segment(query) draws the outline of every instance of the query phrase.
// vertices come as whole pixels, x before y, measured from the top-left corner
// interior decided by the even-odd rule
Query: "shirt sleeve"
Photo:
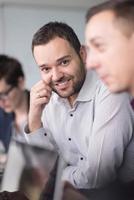
[[[29,134],[28,126],[26,123],[24,126],[24,132],[25,138],[28,144],[30,144],[45,148],[46,148],[50,150],[56,150],[56,148],[50,132],[50,131],[43,127],[43,126],[39,129],[35,130],[37,131],[31,132]]]
[[[98,89],[96,96],[94,100],[94,119],[93,123],[91,136],[89,138],[89,145],[86,159],[82,162],[77,164],[79,166],[69,166],[64,170],[62,179],[67,180],[72,183],[75,187],[80,188],[95,188],[103,186],[111,182],[117,177],[117,171],[123,162],[123,158],[124,152],[131,139],[133,131],[134,115],[130,103],[130,99],[128,93],[116,94],[111,94],[104,85]]]

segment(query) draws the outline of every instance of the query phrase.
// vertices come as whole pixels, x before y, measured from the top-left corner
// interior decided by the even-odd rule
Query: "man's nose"
[[[55,67],[52,72],[52,79],[53,81],[57,81],[61,79],[60,78],[64,75],[63,74],[59,68],[57,67]]]
[[[97,57],[97,55],[93,54],[90,52],[87,54],[86,61],[86,68],[89,69],[95,69],[99,67],[99,63]]]

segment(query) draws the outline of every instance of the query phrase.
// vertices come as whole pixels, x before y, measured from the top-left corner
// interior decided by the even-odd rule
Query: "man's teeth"
[[[64,85],[69,81],[64,81],[62,82],[55,84],[57,85]]]

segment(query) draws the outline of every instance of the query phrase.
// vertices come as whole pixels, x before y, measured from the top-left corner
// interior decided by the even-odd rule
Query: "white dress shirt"
[[[45,146],[48,148],[57,150],[63,158],[69,165],[64,169],[62,179],[67,180],[77,188],[94,188],[102,186],[114,180],[117,176],[117,169],[122,165],[124,152],[130,142],[133,132],[134,114],[130,105],[130,98],[127,93],[117,94],[111,94],[103,83],[99,81],[95,81],[90,71],[87,74],[86,79],[77,98],[74,103],[73,108],[70,107],[68,100],[60,97],[54,92],[50,100],[43,112],[42,119],[43,127],[31,134],[27,134],[27,139],[33,143]]]

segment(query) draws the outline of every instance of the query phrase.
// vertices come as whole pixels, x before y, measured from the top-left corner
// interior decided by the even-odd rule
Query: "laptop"
[[[9,191],[11,192],[15,191],[19,191],[18,190],[22,192],[31,200],[41,200],[45,199],[45,195],[50,195],[52,200],[60,200],[62,195],[62,190],[61,177],[62,171],[64,167],[64,162],[59,157],[57,152],[53,151],[37,146],[31,145],[18,141],[13,140],[10,145],[6,167],[3,176],[1,186],[1,191]]]

